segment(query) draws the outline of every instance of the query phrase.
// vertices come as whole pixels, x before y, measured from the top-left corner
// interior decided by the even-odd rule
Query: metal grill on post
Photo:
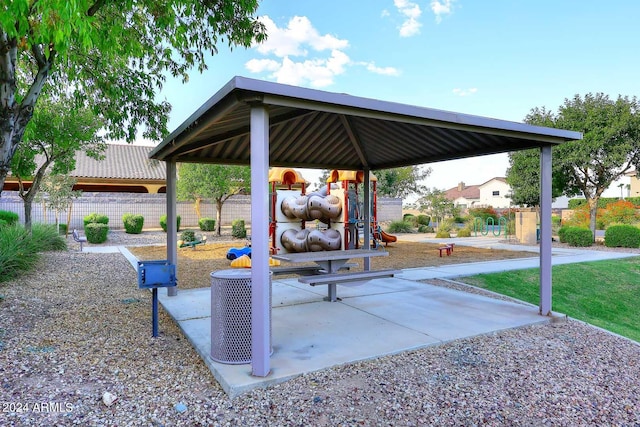
[[[152,337],[158,337],[158,288],[163,287],[171,287],[176,286],[176,270],[175,265],[166,260],[155,260],[153,261],[138,261],[138,284],[140,289],[152,289]]]

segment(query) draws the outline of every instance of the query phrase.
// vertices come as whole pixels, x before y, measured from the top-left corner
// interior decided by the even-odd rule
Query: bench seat
[[[290,266],[274,267],[270,268],[273,274],[273,275],[296,274],[304,276],[315,275],[319,275],[325,271],[318,265],[313,266]],[[359,265],[355,263],[346,263],[339,269],[344,270],[348,270]]]
[[[323,284],[337,284],[356,281],[364,281],[384,277],[391,277],[402,272],[401,270],[389,269],[383,270],[375,270],[359,272],[338,273],[330,274],[320,274],[315,276],[299,278],[299,282],[311,285],[313,286]]]

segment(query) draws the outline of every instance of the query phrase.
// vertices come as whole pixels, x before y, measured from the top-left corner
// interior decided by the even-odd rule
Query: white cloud
[[[472,95],[476,93],[478,89],[476,88],[463,89],[459,88],[455,88],[454,90],[453,88],[453,93],[459,96],[467,96]]]
[[[430,6],[433,13],[435,14],[437,23],[440,23],[442,19],[442,15],[448,15],[452,13],[452,7],[454,0],[431,0]]]
[[[399,28],[401,37],[410,37],[420,33],[420,27],[423,25],[418,21],[422,13],[419,4],[406,0],[394,0],[394,4],[400,13],[404,15],[405,19]]]
[[[381,13],[381,17],[386,17],[390,16],[390,12],[386,9],[382,9],[384,10]]]
[[[268,37],[267,41],[255,47],[259,53],[272,58],[255,58],[245,62],[245,68],[252,73],[269,73],[268,77],[280,83],[295,85],[309,85],[315,87],[325,87],[334,83],[335,77],[346,72],[347,67],[355,65],[364,65],[369,72],[385,75],[399,75],[398,71],[392,67],[378,67],[372,62],[353,62],[344,50],[350,46],[348,40],[338,38],[329,34],[321,35],[308,18],[296,16],[289,20],[286,27],[281,28],[271,19],[267,16],[260,17],[260,21],[266,26]]]
[[[271,53],[282,58],[286,56],[308,56],[307,46],[316,51],[320,51],[338,49],[343,49],[348,47],[348,41],[339,39],[329,34],[324,35],[320,35],[307,17],[296,16],[290,19],[286,28],[279,28],[268,16],[264,16],[259,19],[265,25],[268,35],[267,40],[258,46],[257,48],[260,53],[267,54]]]
[[[365,66],[367,70],[377,74],[392,76],[399,76],[400,72],[397,68],[393,67],[380,67],[376,66],[374,62],[369,62],[371,63],[360,63]]]

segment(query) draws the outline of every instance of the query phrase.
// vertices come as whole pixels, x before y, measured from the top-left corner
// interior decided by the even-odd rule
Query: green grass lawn
[[[627,337],[640,342],[640,256],[628,259],[561,265],[552,267],[553,298],[552,303],[553,311],[562,313]],[[539,268],[466,277],[461,280],[465,283],[506,295],[537,305],[539,304]]]

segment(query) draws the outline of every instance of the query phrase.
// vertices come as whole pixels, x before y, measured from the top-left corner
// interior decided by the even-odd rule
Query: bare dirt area
[[[403,241],[399,241],[381,249],[390,253],[388,257],[377,257],[371,261],[372,269],[385,269],[389,268],[400,269],[422,267],[431,267],[454,264],[512,259],[536,256],[533,252],[488,249],[456,245],[453,251],[448,257],[445,252],[440,258],[438,249],[442,244]],[[178,274],[181,288],[194,288],[208,286],[210,273],[217,270],[230,268],[230,261],[226,259],[226,253],[231,248],[242,248],[245,243],[244,239],[228,242],[216,242],[199,245],[194,248],[182,248],[178,250]],[[166,246],[127,247],[140,260],[166,259]],[[354,271],[362,270],[362,259],[359,265]]]

